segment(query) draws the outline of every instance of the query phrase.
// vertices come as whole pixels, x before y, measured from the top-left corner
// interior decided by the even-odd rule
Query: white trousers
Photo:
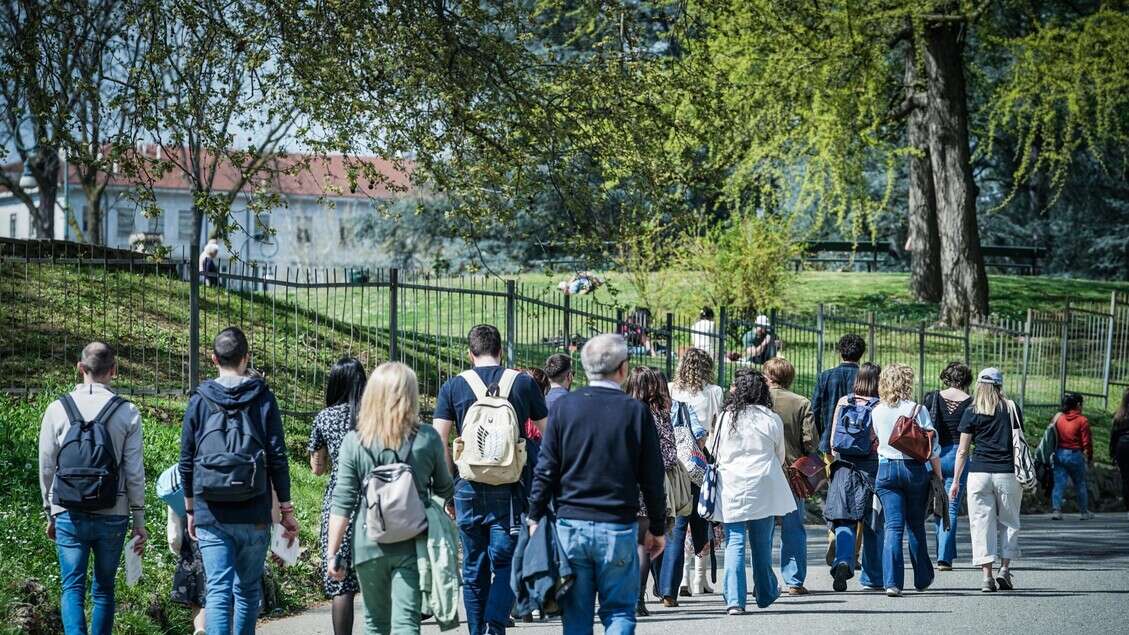
[[[973,557],[973,564],[977,566],[994,563],[997,557],[1010,560],[1020,555],[1018,539],[1022,490],[1014,473],[991,473],[973,472],[968,475],[967,487],[969,519]]]

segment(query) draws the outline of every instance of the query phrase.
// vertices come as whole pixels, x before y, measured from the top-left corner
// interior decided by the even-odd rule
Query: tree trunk
[[[939,302],[942,298],[942,287],[940,257],[940,239],[938,227],[936,201],[929,147],[926,106],[920,103],[911,111],[907,121],[907,145],[916,151],[908,160],[908,231],[907,249],[911,252],[910,291],[918,302]],[[909,46],[905,53],[905,81],[908,100],[914,100],[918,92],[918,80],[915,47]]]
[[[33,157],[29,157],[31,172],[36,180],[38,199],[37,205],[29,210],[35,227],[36,237],[42,239],[54,239],[54,224],[57,199],[60,162],[58,154],[52,149],[42,147]]]
[[[103,216],[101,188],[93,190],[84,183],[85,203],[83,212],[84,236],[87,242],[97,245],[104,245],[105,239],[103,232]]]
[[[940,322],[951,325],[964,325],[971,319],[986,317],[988,313],[988,288],[978,231],[976,213],[977,188],[972,177],[968,131],[967,93],[963,67],[963,33],[966,27],[962,22],[926,25],[926,70],[928,85],[928,129],[930,156],[936,194],[938,226],[941,236],[941,268],[943,289],[940,311]]]

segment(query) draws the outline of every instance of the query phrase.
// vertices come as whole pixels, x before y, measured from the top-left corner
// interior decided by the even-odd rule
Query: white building
[[[338,266],[363,264],[373,259],[367,254],[355,252],[352,238],[358,220],[373,215],[377,205],[403,195],[396,186],[407,186],[407,174],[386,160],[373,157],[360,159],[387,177],[394,187],[369,182],[350,191],[345,160],[338,155],[322,160],[315,159],[295,174],[279,173],[272,177],[272,190],[278,192],[284,204],[255,219],[246,207],[249,187],[238,193],[232,208],[233,220],[246,229],[230,235],[232,254],[221,248],[221,259],[236,255],[244,261],[279,265]],[[168,247],[174,257],[190,257],[192,234],[192,195],[186,180],[178,173],[167,174],[152,186],[161,215],[148,219],[127,195],[133,185],[114,178],[104,192],[103,234],[107,247],[136,248],[139,241],[159,242]],[[74,170],[69,170],[70,183],[59,188],[54,227],[55,239],[76,240],[75,233],[66,221],[64,204],[68,204],[83,231],[85,196]],[[37,238],[28,208],[10,192],[0,188],[0,237]],[[215,192],[234,188],[236,171],[230,168],[217,174]],[[295,166],[308,157],[290,155],[284,162]],[[212,229],[206,217],[202,242],[206,242]],[[10,172],[21,169],[18,164],[4,168]]]

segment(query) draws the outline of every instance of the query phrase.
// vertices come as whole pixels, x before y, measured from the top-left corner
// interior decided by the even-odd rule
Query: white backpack
[[[460,374],[475,394],[476,400],[468,409],[464,417],[461,434],[453,443],[453,457],[461,478],[474,482],[492,485],[504,485],[519,482],[526,460],[526,448],[525,439],[521,437],[517,414],[508,398],[519,372],[506,368],[498,384],[488,388],[475,371],[469,370]]]
[[[427,519],[423,501],[415,484],[410,458],[415,436],[414,431],[406,442],[406,450],[399,452],[386,448],[379,453],[389,452],[394,456],[394,462],[384,463],[367,448],[363,448],[370,457],[374,465],[362,484],[366,504],[365,517],[366,534],[370,540],[382,544],[400,542],[417,536],[427,530]]]
[[[1006,405],[1008,409],[1011,422],[1014,465],[1015,474],[1023,490],[1028,491],[1033,491],[1039,486],[1034,463],[1034,458],[1019,420],[1017,408],[1013,401],[1008,400]]]

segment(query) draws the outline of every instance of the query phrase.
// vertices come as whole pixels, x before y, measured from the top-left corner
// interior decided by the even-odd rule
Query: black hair
[[[703,307],[700,312],[699,317],[701,319],[710,320],[714,320],[714,312],[712,308],[708,307]]]
[[[222,330],[215,338],[213,342],[213,352],[218,360],[220,367],[227,369],[237,368],[242,360],[247,357],[249,350],[248,343],[245,335],[241,329],[233,325]]]
[[[737,417],[749,407],[759,405],[771,409],[773,404],[770,390],[763,374],[756,370],[749,370],[749,372],[739,373],[734,377],[734,389],[728,396],[725,409],[731,413],[731,427],[735,430]]]
[[[1061,412],[1065,413],[1074,410],[1081,409],[1084,400],[1081,394],[1074,392],[1067,392],[1063,394],[1061,402]]]
[[[328,373],[326,387],[326,408],[342,404],[348,404],[350,409],[350,429],[355,428],[355,422],[367,381],[367,375],[361,362],[354,357],[346,356],[338,360]]]
[[[502,349],[502,343],[500,334],[498,330],[495,326],[487,324],[480,324],[473,327],[468,334],[468,347],[472,356],[476,357],[487,356],[500,356]]]
[[[561,383],[572,369],[572,360],[570,356],[564,353],[557,353],[547,357],[544,367],[544,371],[549,380],[555,383]]]
[[[862,358],[866,351],[866,341],[860,336],[853,333],[848,333],[840,338],[837,345],[837,349],[841,358],[845,361],[850,362],[857,362]]]
[[[972,382],[972,373],[970,368],[962,362],[956,361],[951,361],[941,373],[939,377],[944,386],[958,388],[966,392]]]
[[[79,364],[84,372],[94,378],[103,378],[112,370],[116,362],[116,352],[110,345],[100,341],[92,341],[83,348]]]

